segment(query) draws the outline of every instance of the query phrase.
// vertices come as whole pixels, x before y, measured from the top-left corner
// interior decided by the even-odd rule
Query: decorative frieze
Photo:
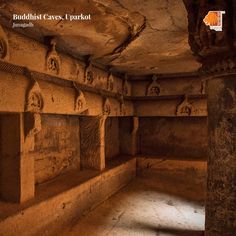
[[[155,75],[153,75],[151,84],[147,87],[146,95],[149,96],[159,96],[161,91],[161,87],[160,86],[157,82],[157,76]]]
[[[61,63],[60,58],[56,50],[56,42],[55,38],[53,38],[50,43],[51,47],[48,52],[46,56],[46,70],[51,73],[58,75],[59,75],[61,67]]]
[[[221,55],[221,57],[216,57],[214,58],[216,59],[212,60],[207,59],[203,60],[203,64],[200,70],[198,71],[203,75],[210,75],[215,74],[217,75],[229,73],[235,73],[236,71],[236,57],[228,56]]]

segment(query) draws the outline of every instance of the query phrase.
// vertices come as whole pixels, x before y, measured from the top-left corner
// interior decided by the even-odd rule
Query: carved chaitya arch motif
[[[0,59],[8,59],[9,57],[9,48],[8,39],[2,27],[1,26],[0,24]]]
[[[89,65],[86,67],[84,75],[84,82],[88,84],[93,84],[95,77],[92,64],[90,62]]]
[[[111,114],[111,107],[110,102],[108,98],[105,98],[103,105],[103,115],[107,116]]]
[[[107,81],[107,90],[112,91],[113,91],[114,87],[114,78],[111,72],[108,76]]]
[[[39,85],[37,81],[35,81],[32,87],[29,91],[27,95],[26,104],[26,111],[29,112],[38,113],[42,112],[44,104],[43,99]]]
[[[155,75],[153,75],[151,84],[147,87],[146,95],[149,96],[159,96],[161,91],[161,87],[160,86],[157,82],[157,76]]]
[[[56,41],[54,38],[50,41],[51,47],[46,56],[46,70],[51,73],[58,75],[60,73],[61,61],[59,56],[56,50]]]
[[[190,116],[193,112],[193,108],[192,104],[188,101],[188,97],[186,95],[184,99],[177,107],[176,112],[177,117],[178,116]]]
[[[88,109],[85,97],[83,93],[78,87],[78,86],[75,82],[73,83],[76,90],[76,96],[75,100],[74,109],[76,113],[81,113]]]

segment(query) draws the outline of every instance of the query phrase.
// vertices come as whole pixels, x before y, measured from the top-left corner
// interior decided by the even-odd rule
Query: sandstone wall
[[[153,155],[158,157],[181,158],[187,158],[205,159],[207,150],[207,117],[178,117],[174,118],[168,117],[155,117],[149,118],[140,118],[139,139],[139,153],[146,155]]]
[[[106,119],[105,128],[105,157],[108,159],[112,158],[118,155],[119,155],[120,151],[119,130],[119,121],[118,117],[114,118],[108,118]]]
[[[35,140],[35,147],[34,151],[31,155],[35,158],[35,179],[36,183],[40,183],[55,177],[70,170],[75,169],[80,169],[80,143],[79,122],[79,118],[76,116],[54,115],[44,114],[42,116],[42,130],[36,135]]]

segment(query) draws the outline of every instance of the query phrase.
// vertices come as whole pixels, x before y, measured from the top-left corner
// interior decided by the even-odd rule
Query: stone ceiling
[[[39,21],[33,22],[36,27],[17,30],[42,42],[44,37],[50,35],[56,35],[58,40],[58,49],[76,57],[89,57],[92,61],[111,66],[112,70],[135,75],[153,74],[154,73],[161,74],[195,72],[200,66],[193,57],[188,43],[187,18],[187,14],[182,0],[63,0],[6,0],[2,0],[0,5],[1,23],[11,28],[12,22],[12,14],[37,13],[37,14],[44,13],[63,15],[66,13],[75,15],[80,13],[91,14],[91,21]]]

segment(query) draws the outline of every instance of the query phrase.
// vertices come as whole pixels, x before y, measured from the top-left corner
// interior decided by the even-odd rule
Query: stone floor
[[[117,194],[106,201],[84,217],[72,223],[60,236],[112,236],[137,236],[141,235],[154,236],[197,236],[203,235],[205,214],[204,210],[205,182],[205,176],[200,174],[193,170],[188,170],[184,171],[175,171],[149,172],[144,173]]]

